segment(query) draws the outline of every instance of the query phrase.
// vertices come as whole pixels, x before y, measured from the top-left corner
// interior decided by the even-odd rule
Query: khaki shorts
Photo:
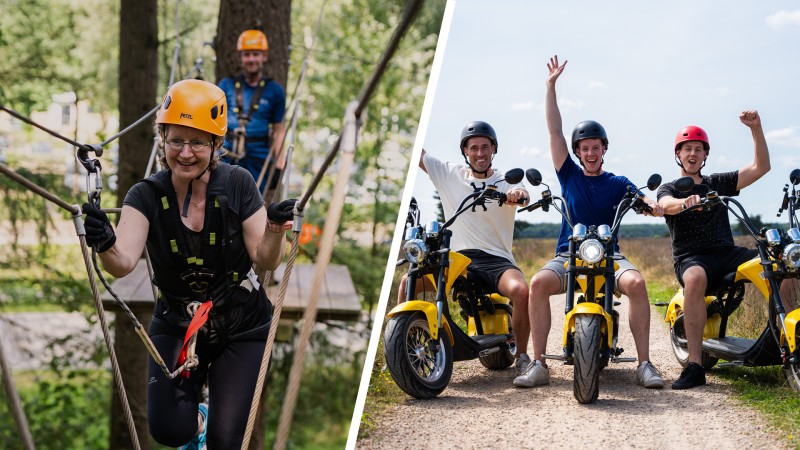
[[[555,273],[558,277],[560,281],[561,287],[560,293],[566,293],[566,271],[565,264],[569,259],[565,256],[557,256],[544,265],[540,271],[545,270],[549,270]],[[638,271],[625,257],[618,253],[615,253],[615,261],[619,267],[615,274],[615,280],[616,286],[618,286],[621,275],[629,270]]]

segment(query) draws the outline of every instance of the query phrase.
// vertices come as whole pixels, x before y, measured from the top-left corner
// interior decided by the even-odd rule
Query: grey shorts
[[[557,256],[545,264],[540,270],[549,270],[555,273],[559,278],[561,286],[560,293],[566,293],[566,271],[565,264],[569,259],[565,256]],[[619,284],[619,280],[622,274],[630,270],[639,271],[625,257],[618,253],[615,253],[615,257],[619,257],[615,261],[619,267],[615,274],[615,282],[618,287]]]

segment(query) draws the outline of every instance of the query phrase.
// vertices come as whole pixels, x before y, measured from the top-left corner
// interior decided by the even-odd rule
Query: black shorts
[[[728,274],[736,271],[739,265],[752,259],[758,256],[758,250],[741,247],[733,247],[721,249],[716,251],[688,256],[675,263],[675,273],[678,280],[683,287],[684,284],[682,275],[689,268],[693,266],[700,266],[705,270],[708,282],[707,291],[713,290],[719,287],[723,278]]]
[[[494,292],[499,292],[498,286],[501,276],[508,270],[516,270],[521,273],[518,267],[513,264],[507,259],[487,253],[481,250],[471,249],[466,249],[458,252],[470,258],[471,262],[467,269],[468,278]]]

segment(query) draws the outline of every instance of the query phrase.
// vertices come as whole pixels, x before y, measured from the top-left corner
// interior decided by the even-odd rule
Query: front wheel
[[[573,390],[575,398],[582,404],[588,404],[596,401],[599,394],[599,375],[601,367],[601,346],[600,341],[602,337],[601,328],[602,316],[591,314],[580,314],[575,316],[574,349],[574,375]]]
[[[684,325],[684,317],[682,311],[675,322],[670,328],[670,340],[672,349],[675,356],[682,368],[686,368],[689,363],[689,356],[686,341],[686,335]],[[706,371],[715,366],[720,359],[710,355],[705,351],[701,351],[701,364]]]
[[[422,312],[398,314],[388,322],[384,335],[384,350],[387,366],[396,384],[409,395],[418,399],[427,399],[434,398],[446,388],[452,375],[453,363],[452,347],[446,332],[440,332],[438,341],[433,341],[431,335],[427,319]]]

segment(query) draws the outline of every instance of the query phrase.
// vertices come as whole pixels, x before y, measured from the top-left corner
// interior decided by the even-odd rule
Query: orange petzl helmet
[[[262,32],[258,30],[246,30],[240,34],[237,43],[237,51],[255,50],[256,51],[268,51],[268,41],[266,35]]]
[[[214,84],[200,80],[189,79],[180,81],[172,85],[164,97],[163,101],[156,120],[156,124],[170,124],[186,126],[208,132],[217,136],[224,136],[227,130],[227,107],[225,93]]]

